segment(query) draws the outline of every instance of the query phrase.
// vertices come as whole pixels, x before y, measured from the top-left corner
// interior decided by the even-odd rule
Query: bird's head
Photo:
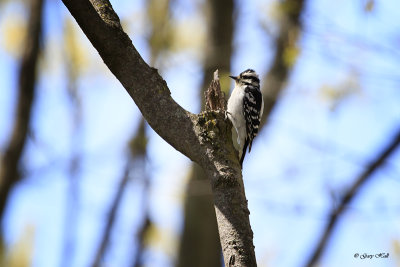
[[[248,69],[244,71],[237,76],[228,76],[235,80],[235,83],[241,85],[250,85],[254,86],[259,87],[260,83],[259,77],[257,73],[252,69]]]

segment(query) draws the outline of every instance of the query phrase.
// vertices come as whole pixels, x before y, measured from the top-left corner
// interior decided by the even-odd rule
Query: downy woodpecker
[[[242,166],[246,151],[248,146],[250,154],[253,139],[257,135],[264,106],[262,95],[260,89],[260,81],[256,72],[252,69],[247,69],[238,76],[229,76],[235,80],[235,86],[228,101],[227,110],[227,114],[235,129],[232,129],[232,135],[234,146],[239,152],[240,165]]]

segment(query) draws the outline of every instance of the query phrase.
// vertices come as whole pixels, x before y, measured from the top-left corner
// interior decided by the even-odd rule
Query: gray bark
[[[253,242],[253,236],[249,221],[249,213],[245,196],[240,166],[238,161],[237,154],[232,144],[231,131],[231,123],[225,119],[224,112],[209,111],[196,115],[185,110],[172,99],[166,83],[158,73],[156,69],[152,68],[145,63],[122,28],[118,17],[113,10],[108,0],[62,0],[110,70],[122,84],[134,101],[151,127],[166,141],[176,149],[201,166],[205,171],[211,182],[220,236],[226,266],[256,266]]]
[[[178,267],[184,267],[188,266],[197,267],[207,266],[212,267],[219,267],[222,265],[221,250],[218,234],[218,228],[213,203],[213,199],[211,189],[206,176],[202,168],[194,162],[191,168],[184,203],[184,222],[177,264]],[[207,88],[210,82],[210,78],[215,70],[219,69],[220,73],[229,73],[231,62],[234,25],[233,17],[234,7],[234,0],[209,0],[205,3],[207,6],[207,43],[204,60],[202,66],[204,75],[202,85],[199,96],[202,101],[201,107],[204,108],[204,92]]]

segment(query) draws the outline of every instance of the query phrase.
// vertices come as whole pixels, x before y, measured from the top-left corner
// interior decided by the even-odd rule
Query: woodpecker
[[[232,135],[234,146],[238,150],[241,167],[243,166],[243,161],[248,147],[250,153],[253,140],[257,134],[264,107],[263,98],[260,89],[260,81],[256,72],[252,69],[247,69],[238,76],[228,76],[235,80],[235,86],[228,101],[227,108],[227,115],[233,124]]]

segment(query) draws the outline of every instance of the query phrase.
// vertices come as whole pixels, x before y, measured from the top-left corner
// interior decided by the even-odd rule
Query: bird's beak
[[[236,82],[237,78],[236,76],[235,76],[228,76],[231,78],[235,80]]]

